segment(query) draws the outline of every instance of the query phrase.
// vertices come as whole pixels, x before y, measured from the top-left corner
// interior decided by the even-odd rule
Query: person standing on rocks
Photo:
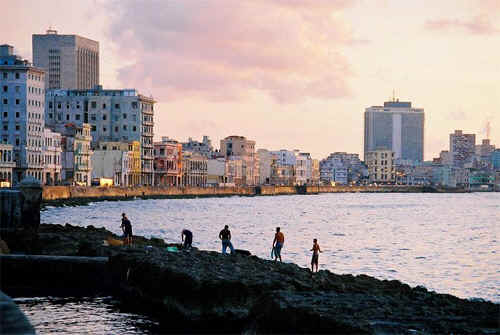
[[[191,231],[186,229],[183,229],[181,235],[182,241],[184,242],[183,247],[183,249],[186,249],[191,248],[192,244],[193,235]]]
[[[234,253],[234,249],[232,244],[231,241],[231,234],[228,225],[225,225],[224,229],[220,231],[219,236],[222,242],[222,253],[225,254],[228,247],[230,248],[232,254]]]
[[[283,246],[284,242],[284,234],[280,231],[280,227],[277,227],[276,229],[276,233],[273,241],[273,245],[275,260],[276,262],[279,257],[280,262],[282,262],[281,254],[281,250]]]
[[[132,235],[133,237],[132,231],[132,227],[131,223],[128,218],[127,218],[125,213],[122,213],[122,221],[121,226],[122,230],[124,233],[124,239],[125,237],[124,244],[127,245],[131,245],[132,243]]]
[[[316,272],[318,272],[318,263],[319,253],[323,253],[322,252],[318,243],[317,244],[317,239],[313,239],[313,246],[311,250],[309,251],[313,251],[313,253],[311,261],[311,272],[314,272],[313,267],[314,269],[314,264],[316,267]]]

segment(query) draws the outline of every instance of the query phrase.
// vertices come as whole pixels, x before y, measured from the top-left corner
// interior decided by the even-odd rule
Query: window
[[[137,109],[137,105],[138,107],[137,102],[133,101],[135,102],[130,103],[132,104],[132,108],[135,109]]]
[[[96,114],[91,114],[91,119],[92,121],[96,121]]]
[[[19,138],[16,138],[15,143],[17,145],[21,144],[20,143],[20,142]]]
[[[19,73],[17,71],[15,74],[15,79],[19,79],[20,77]]]
[[[115,104],[115,109],[120,109],[120,104]]]
[[[105,127],[103,127],[103,132],[106,132],[107,130],[107,128]],[[104,149],[105,151],[105,148]]]
[[[91,131],[96,131],[96,126],[94,125],[91,126]]]
[[[103,103],[102,108],[105,109],[106,109],[106,105],[107,104]]]
[[[8,112],[5,112],[4,110],[3,117],[6,118],[8,117]]]
[[[58,107],[56,108],[61,109],[61,103],[58,103]]]
[[[51,102],[49,102],[49,108],[52,109],[53,107],[53,103]]]
[[[15,92],[18,93],[20,92],[20,86],[15,86]]]
[[[127,118],[127,114],[123,114],[123,119],[126,119]]]
[[[16,125],[15,128],[16,130],[20,130],[20,126],[18,125]]]
[[[3,99],[3,104],[7,105],[8,103],[8,99]]]
[[[15,117],[18,118],[20,117],[20,113],[18,112],[16,112]]]
[[[127,125],[123,125],[123,130],[127,130]]]
[[[70,115],[68,114],[66,114],[66,120],[69,121],[70,119]]]
[[[93,101],[91,103],[91,108],[94,109],[96,108],[96,103],[97,102]]]
[[[53,117],[53,114],[51,113],[48,114],[50,119],[54,118]]]
[[[133,130],[134,132],[138,129],[137,128],[136,126],[133,126]]]
[[[4,125],[3,126],[3,130],[8,130],[8,125],[6,124]]]
[[[80,120],[80,114],[76,114],[75,116],[75,120]]]
[[[3,86],[3,92],[8,92],[8,86]]]
[[[16,105],[19,105],[20,104],[20,100],[18,99],[15,100]]]
[[[105,120],[107,119],[107,115],[105,114],[104,113],[102,117],[104,121]]]
[[[117,125],[115,128],[115,132],[118,132],[119,131],[119,127]]]
[[[7,72],[3,72],[3,79],[8,79],[8,73]]]

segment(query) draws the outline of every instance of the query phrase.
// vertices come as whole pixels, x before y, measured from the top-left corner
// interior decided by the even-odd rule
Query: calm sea
[[[341,274],[365,274],[382,279],[396,279],[414,286],[421,285],[440,293],[448,293],[464,298],[479,298],[500,302],[500,258],[498,252],[498,235],[500,228],[500,193],[444,194],[383,194],[348,193],[336,194],[254,197],[211,198],[125,201],[121,202],[99,202],[80,207],[49,208],[42,213],[42,222],[102,227],[119,234],[121,213],[125,212],[133,224],[134,234],[159,237],[169,242],[180,242],[182,228],[190,229],[194,234],[194,246],[208,250],[220,250],[218,234],[225,224],[230,226],[235,248],[246,249],[263,258],[270,258],[275,227],[279,226],[285,235],[285,245],[282,252],[283,260],[309,267],[312,238],[317,238],[323,252],[320,256],[320,268]],[[43,308],[36,312],[31,308],[31,316],[48,313]]]

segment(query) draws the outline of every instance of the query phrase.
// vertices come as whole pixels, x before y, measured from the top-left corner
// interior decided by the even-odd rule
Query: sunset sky
[[[394,89],[397,97],[426,110],[425,158],[430,159],[448,147],[448,135],[456,129],[477,133],[478,142],[485,137],[485,123],[490,120],[492,127],[491,141],[500,147],[500,0],[339,0],[155,1],[122,0],[114,1],[19,0],[7,2],[7,11],[0,21],[0,44],[11,44],[21,56],[31,60],[31,34],[45,32],[50,25],[61,34],[77,34],[100,42],[101,83],[106,88],[135,88],[143,94],[156,97],[155,137],[167,136],[183,141],[190,137],[201,140],[201,135],[209,135],[218,148],[220,139],[229,135],[242,135],[257,141],[256,148],[279,149],[298,149],[312,154],[314,158],[323,158],[332,151],[363,152],[363,113],[365,108],[388,100]]]

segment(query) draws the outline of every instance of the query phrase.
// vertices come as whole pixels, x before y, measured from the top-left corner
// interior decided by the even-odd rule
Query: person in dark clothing
[[[122,230],[124,233],[124,239],[125,237],[124,243],[125,245],[129,245],[132,244],[132,238],[133,234],[132,231],[132,227],[131,223],[128,218],[127,218],[125,213],[122,213],[122,221],[121,226]]]
[[[186,249],[191,248],[192,244],[193,235],[191,231],[186,229],[183,229],[181,235],[182,241],[184,242],[183,247],[183,249]]]
[[[220,231],[219,236],[222,242],[222,253],[225,254],[228,247],[230,248],[232,254],[234,253],[234,249],[232,244],[231,241],[231,234],[228,225],[225,225],[224,229]]]

